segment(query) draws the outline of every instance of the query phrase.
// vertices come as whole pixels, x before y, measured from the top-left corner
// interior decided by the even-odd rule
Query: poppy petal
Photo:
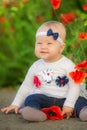
[[[62,114],[62,112],[59,106],[52,106],[48,108],[43,108],[42,111],[47,115],[47,119],[52,120],[60,120],[64,118]]]
[[[85,71],[79,70],[75,70],[77,71],[71,72],[69,73],[71,78],[73,79],[75,83],[79,83],[83,82],[86,77],[87,77],[87,73],[83,72]]]
[[[54,10],[55,8],[55,10],[59,8],[61,3],[61,0],[51,0],[51,3]]]

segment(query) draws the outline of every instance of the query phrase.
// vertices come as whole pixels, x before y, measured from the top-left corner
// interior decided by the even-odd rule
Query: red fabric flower
[[[60,18],[63,24],[67,25],[68,24],[72,22],[73,20],[74,22],[75,17],[75,13],[73,12],[72,12],[65,14],[61,14]]]
[[[75,67],[75,68],[80,69],[87,69],[87,60],[83,60],[85,61],[78,63]]]
[[[42,111],[43,112],[47,115],[47,119],[52,120],[60,120],[64,118],[62,114],[62,112],[59,106],[54,106],[47,108],[43,108]]]
[[[69,73],[71,78],[73,79],[75,83],[79,83],[83,82],[86,77],[87,77],[87,73],[81,70],[77,70],[73,72],[71,72]]]
[[[84,4],[82,7],[84,11],[87,11],[87,4]]]
[[[41,84],[40,80],[39,80],[38,76],[34,76],[34,82],[33,80],[34,85],[38,88]]]
[[[87,32],[81,32],[78,37],[78,39],[83,40],[87,39]]]
[[[51,3],[54,10],[55,8],[55,10],[59,8],[61,3],[61,0],[51,0]]]

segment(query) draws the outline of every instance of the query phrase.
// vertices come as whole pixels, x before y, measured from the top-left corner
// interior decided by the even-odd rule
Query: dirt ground
[[[82,122],[77,118],[73,118],[66,120],[68,119],[58,120],[53,121],[49,120],[42,122],[32,122],[26,121],[23,119],[22,119],[21,115],[17,115],[12,112],[12,113],[5,115],[7,114],[4,114],[0,111],[0,130],[87,130],[87,122]],[[3,107],[4,107],[10,104],[12,101],[16,93],[16,91],[11,89],[2,89],[4,90],[0,90],[0,110]]]

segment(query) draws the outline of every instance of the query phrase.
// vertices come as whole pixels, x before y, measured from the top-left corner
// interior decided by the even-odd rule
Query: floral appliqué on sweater
[[[49,69],[43,71],[41,71],[39,75],[40,76],[35,75],[33,81],[34,84],[36,88],[39,88],[41,85],[42,84],[40,78],[39,80],[39,76],[42,78],[45,83],[50,84],[53,78],[53,71]]]
[[[57,85],[60,87],[64,87],[69,81],[68,77],[66,76],[61,76],[63,77],[58,76],[55,81],[56,82],[56,86]]]
[[[37,77],[39,76],[34,76],[34,78],[33,82],[37,89],[38,88],[41,86],[41,82],[39,78]]]
[[[45,70],[41,72],[41,76],[43,79],[45,83],[50,84],[52,82],[53,78],[53,71],[50,69],[46,69],[48,70]]]
[[[53,80],[55,84],[56,85],[60,87],[64,87],[69,81],[68,77],[64,75],[65,76],[57,76],[57,77],[54,81],[53,79],[53,71],[50,69],[46,69],[48,70],[41,71],[39,75],[39,76],[35,75],[33,81],[34,84],[36,88],[39,88],[43,83],[41,82],[45,82],[47,84],[51,84],[51,83]],[[41,78],[38,77],[40,76]],[[42,77],[42,81],[41,79]]]

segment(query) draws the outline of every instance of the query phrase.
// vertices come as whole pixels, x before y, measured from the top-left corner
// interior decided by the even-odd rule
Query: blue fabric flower
[[[69,78],[68,80],[67,76],[62,76],[61,78],[59,75],[55,81],[57,86],[58,84],[59,87],[64,86],[69,82]]]

